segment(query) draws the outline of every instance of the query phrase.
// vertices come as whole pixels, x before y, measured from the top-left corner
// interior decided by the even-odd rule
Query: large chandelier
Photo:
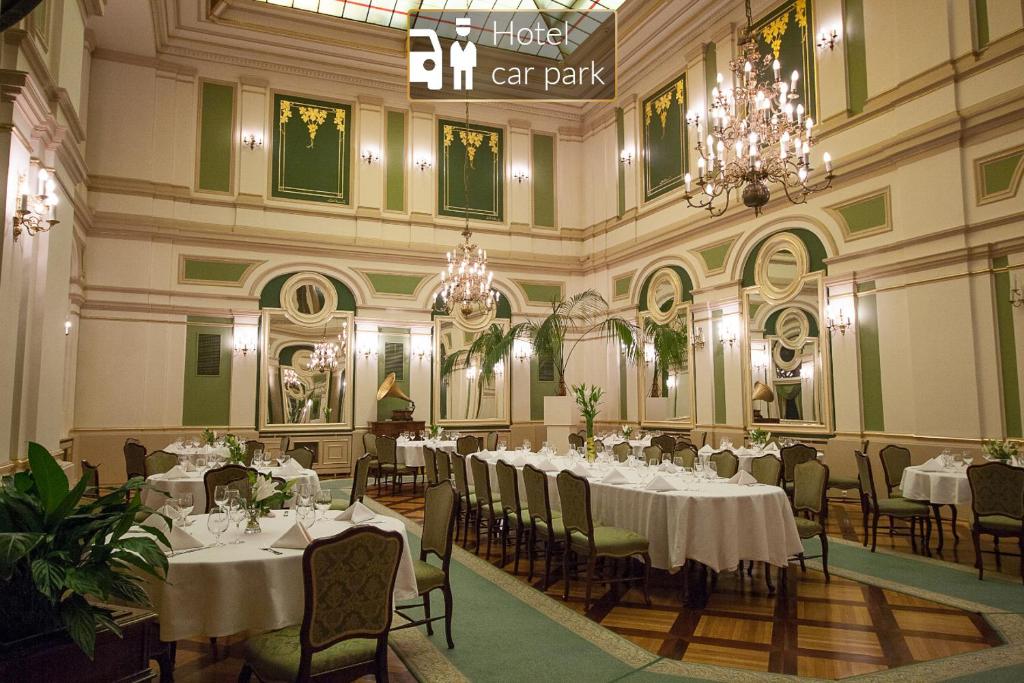
[[[343,354],[346,344],[346,333],[337,335],[336,341],[327,341],[326,336],[326,325],[325,327],[324,341],[316,344],[307,364],[307,370],[323,374],[333,372],[339,366],[339,357]]]
[[[490,311],[498,302],[500,295],[492,286],[493,274],[487,269],[487,252],[471,241],[472,233],[469,226],[469,194],[468,171],[469,166],[468,147],[466,147],[466,156],[463,166],[463,198],[465,205],[465,224],[462,232],[463,242],[446,254],[447,265],[440,273],[440,289],[438,294],[449,314],[458,307],[465,316],[477,311]],[[466,103],[466,128],[469,128],[469,107]]]
[[[780,62],[769,54],[762,58],[756,44],[751,15],[750,1],[746,0],[746,27],[739,39],[740,56],[730,61],[729,68],[733,75],[733,88],[723,87],[722,74],[718,75],[708,111],[709,131],[702,130],[702,114],[695,112],[687,114],[687,124],[696,131],[698,161],[697,192],[690,190],[694,180],[688,172],[685,176],[685,198],[691,207],[707,209],[714,217],[727,211],[733,191],[758,215],[771,196],[769,184],[780,184],[789,200],[796,204],[804,203],[810,193],[831,187],[833,177],[831,158],[827,152],[823,154],[824,178],[815,184],[807,183],[811,173],[810,150],[814,143],[812,132],[814,123],[798,100],[797,85],[800,75],[794,70],[788,83],[782,79]],[[760,73],[770,65],[774,74],[771,83],[761,83]]]

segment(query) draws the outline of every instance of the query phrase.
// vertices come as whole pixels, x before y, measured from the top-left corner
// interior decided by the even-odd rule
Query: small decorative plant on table
[[[228,461],[233,464],[245,464],[246,444],[242,442],[233,434],[227,434],[224,438],[224,446],[228,449],[229,453]]]
[[[427,427],[427,433],[430,439],[436,440],[440,438],[443,432],[443,427],[435,424],[432,424]]]
[[[71,489],[66,475],[44,446],[30,442],[28,450],[29,470],[5,478],[0,491],[0,641],[7,643],[63,630],[92,659],[98,629],[105,628],[121,637],[121,630],[112,618],[110,610],[94,603],[112,601],[146,607],[151,604],[141,584],[149,577],[163,581],[169,564],[157,541],[170,546],[160,529],[141,527],[151,535],[129,535],[137,518],[153,512],[142,505],[139,490],[147,485],[142,479],[133,479],[94,500],[83,501],[83,495],[92,479],[84,477]]]
[[[218,438],[217,432],[207,428],[202,433],[202,440],[205,445],[209,446],[213,446]]]
[[[751,443],[760,449],[762,449],[767,445],[771,438],[771,432],[758,428],[750,430],[748,437]]]
[[[594,420],[598,412],[603,394],[603,389],[595,385],[590,387],[585,384],[571,386],[576,402],[585,421],[587,437],[587,459],[592,462],[596,456],[596,449],[594,441]]]
[[[275,482],[272,476],[251,469],[248,473],[248,481],[249,485],[248,498],[245,502],[247,518],[246,534],[259,534],[262,530],[260,524],[260,517],[270,516],[272,509],[282,507],[292,496],[291,488],[294,481],[286,481],[282,484]]]
[[[629,425],[623,425],[621,428],[621,432],[623,439],[628,440],[630,439],[633,433],[633,428]]]
[[[1013,464],[1017,463],[1021,457],[1021,442],[1009,440],[992,440],[988,441],[983,441],[983,448],[986,455],[990,460],[995,460],[1009,464]]]

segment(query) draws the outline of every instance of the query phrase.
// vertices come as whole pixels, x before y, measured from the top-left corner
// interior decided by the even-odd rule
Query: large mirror
[[[262,318],[261,373],[259,410],[261,431],[333,431],[351,429],[352,319],[349,313],[335,310],[337,303],[336,292],[331,282],[314,273],[299,274],[284,284],[281,297],[282,309],[265,309]]]
[[[806,248],[798,238],[787,232],[769,238],[758,254],[755,272],[755,285],[744,291],[747,356],[745,390],[747,425],[787,432],[823,433],[832,430],[831,391],[827,340],[823,339],[824,282],[821,272],[810,273]]]
[[[434,407],[434,422],[441,425],[508,425],[510,418],[510,385],[506,364],[502,361],[489,372],[482,370],[478,358],[468,355],[470,347],[481,335],[488,334],[492,325],[498,325],[502,333],[507,333],[509,326],[508,320],[494,318],[493,314],[464,315],[460,312],[457,316],[440,316],[435,318]]]
[[[639,321],[643,342],[643,351],[637,361],[640,422],[643,426],[675,429],[693,426],[694,386],[692,346],[689,342],[690,306],[682,301],[682,284],[679,276],[672,268],[662,268],[654,273],[647,290],[646,311],[640,312]]]

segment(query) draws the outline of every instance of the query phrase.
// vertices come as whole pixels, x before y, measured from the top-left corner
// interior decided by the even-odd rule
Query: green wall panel
[[[625,166],[618,159],[623,152],[625,147],[625,137],[624,114],[622,107],[615,107],[617,148],[616,152],[617,166],[617,216],[620,217],[625,213],[625,200],[626,196],[625,177]]]
[[[620,349],[619,370],[619,419],[625,422],[628,418],[628,389],[627,380],[627,363],[625,354]]]
[[[523,291],[529,303],[542,304],[548,304],[559,301],[563,298],[564,290],[562,285],[554,284],[535,283],[516,281],[516,283]]]
[[[685,121],[687,101],[685,78],[683,74],[664,85],[644,100],[642,105],[643,119],[643,171],[645,200],[649,201],[682,186],[687,168],[687,126]]]
[[[633,277],[633,273],[625,276],[613,279],[613,297],[617,299],[629,296],[628,295]]]
[[[762,57],[771,55],[767,66],[760,75],[764,78],[771,78],[771,59],[780,59],[782,77],[788,81],[793,70],[799,71],[797,90],[800,97],[795,103],[803,105],[808,114],[816,119],[816,82],[812,6],[808,0],[788,0],[754,22],[757,44]]]
[[[504,133],[503,129],[477,124],[440,119],[438,123],[438,149],[442,150],[438,173],[438,215],[499,222],[504,220],[503,204],[504,194]]]
[[[206,281],[220,283],[239,283],[255,262],[239,262],[185,258],[184,263],[183,274],[185,279],[191,281]]]
[[[726,258],[732,245],[735,240],[730,240],[712,246],[706,249],[698,251],[704,262],[709,272],[717,271],[723,268],[725,263]]]
[[[858,202],[846,205],[836,210],[845,222],[849,233],[856,235],[857,233],[885,226],[888,220],[887,211],[887,196],[884,192]]]
[[[553,135],[535,133],[532,136],[532,170],[534,215],[533,220],[535,225],[543,227],[555,227],[555,139]]]
[[[1007,437],[1023,437],[1020,392],[1013,313],[1013,308],[1010,302],[1011,279],[1009,271],[1003,270],[994,274],[996,303],[997,323],[1003,398],[1004,425]],[[1007,268],[1008,260],[1006,256],[993,259],[993,267],[998,268]]]
[[[704,45],[703,56],[704,75],[705,85],[705,102],[708,103],[712,102],[712,91],[717,85],[717,76],[718,72],[717,63],[717,45],[713,42],[709,42]],[[705,124],[709,123],[705,115]]]
[[[693,288],[692,279],[686,270],[680,266],[674,265],[665,266],[673,271],[679,278],[681,285],[682,297],[683,301],[692,301],[693,298],[692,293]],[[647,297],[650,284],[654,277],[658,271],[656,270],[646,277],[642,284],[638,293],[638,311],[644,311],[648,310],[647,303]]]
[[[712,327],[711,342],[713,346],[714,409],[714,424],[727,424],[727,414],[725,378],[725,345],[719,341],[719,325],[722,315],[722,311],[712,311]]]
[[[387,273],[365,272],[364,274],[369,280],[375,292],[383,294],[408,295],[414,294],[417,288],[424,279],[431,276],[417,274],[411,275],[396,273]]]
[[[352,110],[350,105],[287,95],[276,94],[274,98],[274,115],[276,119],[273,134],[271,193],[273,197],[330,203],[349,204],[351,167],[350,134],[352,123]]]
[[[186,349],[182,414],[182,425],[187,426],[226,426],[230,424],[232,342],[233,328],[230,321],[189,317],[186,333]],[[197,365],[200,347],[200,335],[214,335],[219,337],[219,365],[217,373],[209,375],[199,373]]]
[[[863,10],[863,0],[844,0],[843,8],[844,16],[844,46],[847,83],[847,109],[853,113],[861,113],[867,98],[867,78],[866,55]]]
[[[880,356],[880,339],[878,321],[876,295],[872,293],[874,287],[874,283],[863,283],[858,285],[857,308],[857,320],[860,357],[860,371],[861,399],[864,431],[885,431]]]
[[[987,46],[990,38],[987,5],[987,0],[971,0],[971,6],[973,25],[973,35],[975,50],[981,50]]]
[[[234,89],[231,85],[202,81],[201,86],[199,136],[198,189],[221,192],[230,192],[233,149]]]
[[[406,117],[404,112],[396,111],[387,111],[387,131],[385,156],[386,172],[386,200],[385,209],[394,211],[405,211],[406,133]]]
[[[981,164],[982,172],[982,198],[1009,190],[1015,177],[1017,169],[1024,157],[1024,152],[1019,152]]]

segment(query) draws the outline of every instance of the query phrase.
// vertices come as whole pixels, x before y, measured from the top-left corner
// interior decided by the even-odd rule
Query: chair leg
[[[931,557],[930,543],[932,531],[932,521],[930,516],[926,516],[924,520],[924,525],[925,529],[924,534],[924,552],[927,557]]]
[[[864,537],[863,546],[867,548],[869,536],[869,514],[866,499],[862,496],[861,506],[862,504],[863,519]]]
[[[241,669],[238,676],[238,683],[248,683],[251,679],[253,674],[253,670],[248,664],[244,664]]]
[[[430,597],[430,592],[426,592],[423,597],[423,605],[428,637],[433,635],[433,629],[431,620]]]
[[[486,525],[487,529],[487,540],[486,557],[489,563],[490,562],[492,542],[494,535],[496,523],[496,519],[493,515],[490,515]]]
[[[589,607],[591,600],[593,579],[596,568],[596,564],[597,558],[592,554],[588,559],[585,592],[585,612],[589,611]]]
[[[546,591],[550,585],[550,572],[552,555],[555,549],[555,545],[553,540],[549,538],[545,540],[544,559],[544,573],[543,590]]]
[[[917,517],[911,517],[910,522],[910,537],[912,548],[912,552],[917,553],[916,533],[916,529]]]
[[[527,536],[528,581],[532,583],[534,574],[535,546],[536,539],[534,538],[534,534],[532,527]]]
[[[521,554],[521,548],[524,532],[528,534],[520,523],[517,526],[515,540],[515,545],[513,565],[513,575],[518,577],[518,570]]]
[[[997,571],[1001,571],[1001,554],[999,544],[1000,536],[995,536],[993,537],[996,567]]]
[[[445,611],[445,631],[448,648],[453,650],[454,646],[451,629],[453,604],[451,589],[446,582],[441,588],[444,599]]]
[[[769,591],[769,595],[775,592],[775,588],[772,583],[771,576],[771,566],[767,562],[763,563],[764,567],[766,585]]]
[[[562,571],[563,575],[563,601],[568,601],[570,586],[569,571],[570,550],[568,541],[566,542],[563,557]]]
[[[505,525],[500,537],[501,543],[501,567],[504,568],[507,563],[507,553],[508,537],[510,530],[507,517],[505,517]]]
[[[954,546],[960,541],[957,528],[958,511],[956,505],[951,505],[951,528],[954,539]],[[1022,567],[1024,567],[1024,563],[1022,563]]]
[[[798,556],[798,558],[801,568],[802,573],[806,573],[806,568],[804,555],[805,554],[801,553]]]
[[[644,566],[643,589],[645,605],[650,606],[651,602],[649,591],[649,582],[651,563],[650,558],[648,553],[644,553],[643,556]]]
[[[826,583],[830,583],[830,576],[828,568],[828,542],[826,533],[823,532],[820,536],[820,540],[822,551],[822,565]]]
[[[389,679],[388,667],[387,663],[388,655],[388,649],[386,637],[377,647],[376,658],[376,669],[374,673],[375,680],[379,683],[387,683]]]
[[[879,514],[877,512],[873,514],[872,523],[872,533],[871,552],[875,552],[877,544],[877,538],[879,518]]]

